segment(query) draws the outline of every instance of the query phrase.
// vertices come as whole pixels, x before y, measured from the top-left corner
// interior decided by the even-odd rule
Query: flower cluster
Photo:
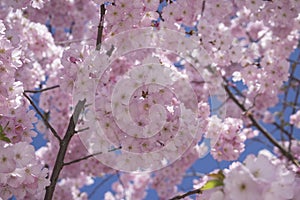
[[[127,174],[119,172],[119,181],[113,184],[114,194],[106,191],[104,199],[141,199],[146,197],[146,190],[153,187],[161,199],[167,199],[179,193],[177,185],[181,183],[188,168],[209,151],[216,161],[236,161],[245,149],[245,141],[260,135],[272,136],[259,126],[260,120],[279,129],[285,141],[268,140],[275,146],[283,146],[280,151],[275,147],[277,158],[262,150],[257,156],[249,155],[244,163],[234,162],[224,173],[224,185],[205,192],[200,199],[298,199],[300,182],[297,162],[300,158],[298,136],[291,135],[300,128],[300,115],[298,97],[291,104],[287,99],[289,89],[298,89],[299,81],[297,64],[300,60],[290,61],[289,56],[299,43],[300,16],[300,5],[298,0],[275,1],[259,0],[244,1],[236,0],[140,0],[127,1],[122,0],[1,0],[0,5],[0,199],[41,199],[45,194],[45,189],[53,172],[59,148],[65,144],[63,140],[67,130],[76,101],[86,98],[87,102],[67,148],[53,199],[88,199],[87,193],[79,191],[82,186],[92,184],[91,178],[116,173],[116,169],[126,171],[156,171],[151,174]],[[285,107],[294,107],[287,123],[277,124],[276,118],[282,114],[269,111],[282,99]],[[26,98],[34,99],[49,124],[37,119]],[[35,150],[31,143],[36,134],[34,127],[48,142],[42,148]],[[40,89],[41,94],[28,97],[24,94]],[[211,142],[209,148],[202,143],[202,135]],[[204,177],[201,183],[195,186],[202,186],[212,177]],[[53,90],[41,91],[52,86],[57,86]],[[289,83],[282,88],[284,82]],[[89,154],[97,154],[94,158]]]
[[[263,150],[259,152],[258,156],[248,155],[244,162],[245,163],[235,162],[228,167],[230,168],[224,170],[224,177],[223,186],[216,187],[212,190],[205,191],[203,195],[199,195],[199,199],[226,199],[230,200],[247,199],[262,199],[266,200],[271,199],[297,199],[299,183],[299,179],[293,171],[288,170],[283,162],[266,150]],[[202,187],[207,181],[213,179],[210,177],[204,177],[201,182],[196,182],[195,188]]]
[[[45,187],[49,184],[48,175],[48,169],[37,160],[34,147],[30,144],[32,140],[37,134],[33,131],[34,125],[37,121],[33,110],[28,110],[29,106],[28,102],[24,100],[23,95],[24,89],[29,89],[38,85],[43,79],[43,71],[40,65],[49,63],[53,56],[53,50],[48,46],[53,45],[53,40],[44,25],[38,24],[31,22],[23,17],[20,10],[15,11],[11,10],[5,19],[0,21],[0,72],[0,97],[1,101],[0,106],[0,146],[1,150],[0,183],[0,194],[1,198],[7,199],[13,196],[19,199],[43,198],[45,191]]]
[[[243,131],[241,133],[242,125],[242,120],[231,118],[226,118],[223,122],[215,115],[209,119],[208,126],[206,134],[206,138],[211,139],[211,143],[212,147],[211,152],[214,158],[219,161],[226,160],[234,160],[238,159],[239,155],[244,151],[245,145],[244,143],[247,138]]]
[[[175,195],[175,194],[179,193],[179,189],[176,185],[180,184],[183,179],[184,174],[186,173],[187,169],[189,169],[196,160],[205,156],[208,152],[208,147],[203,143],[199,145],[196,145],[188,150],[182,157],[172,164],[158,172],[156,172],[154,177],[151,183],[151,187],[156,190],[158,195],[160,199],[168,199]]]
[[[14,196],[18,199],[23,199],[42,198],[45,193],[45,187],[51,182],[46,178],[48,175],[48,170],[41,165],[37,160],[35,156],[34,147],[26,142],[19,142],[12,145],[5,145],[4,147],[0,146],[0,163],[1,161],[0,170],[0,194],[1,198],[8,199]]]
[[[144,173],[140,174],[123,174],[119,177],[119,181],[114,183],[111,188],[117,193],[114,195],[110,192],[105,193],[105,200],[111,200],[124,199],[122,198],[129,199],[144,199],[147,193],[145,191],[147,190],[149,183],[151,180],[150,174]]]

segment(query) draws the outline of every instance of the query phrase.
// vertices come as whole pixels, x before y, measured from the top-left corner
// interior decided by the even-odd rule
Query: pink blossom
[[[300,111],[297,111],[296,113],[290,116],[290,123],[294,125],[298,128],[300,128]]]
[[[234,200],[243,199],[247,200],[254,199],[258,199],[261,197],[260,194],[262,190],[263,185],[259,185],[255,180],[253,176],[246,167],[245,167],[239,163],[235,163],[231,165],[230,169],[231,170],[226,173],[226,177],[224,180],[225,188],[224,186],[225,192],[229,194],[230,199]]]
[[[0,152],[0,160],[1,164],[0,171],[2,173],[9,173],[14,171],[16,167],[16,161],[14,159],[13,153],[12,151],[13,147],[9,147],[3,148],[5,147],[0,146],[1,151]]]

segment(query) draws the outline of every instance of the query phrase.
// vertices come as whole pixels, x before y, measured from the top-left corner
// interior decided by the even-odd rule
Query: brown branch
[[[300,61],[296,61],[291,59],[286,59],[287,61],[293,63],[297,65],[300,64]]]
[[[297,62],[299,61],[300,57],[300,55],[298,55],[296,60],[293,60],[287,59],[288,62],[290,62],[291,70],[290,74],[290,78],[287,83],[287,84],[284,85],[283,90],[284,90],[283,105],[281,110],[281,114],[279,117],[280,123],[280,127],[284,127],[286,123],[286,121],[284,117],[286,115],[283,113],[287,113],[287,111],[290,115],[289,111],[288,107],[292,107],[294,111],[295,108],[296,110],[297,102],[286,103],[288,102],[288,97],[291,95],[290,90],[294,90],[294,85],[293,81],[297,81],[296,80],[295,74],[296,68],[298,64]],[[288,151],[292,150],[291,149],[291,144],[292,146],[291,140],[293,139],[292,134],[293,136],[293,126],[290,126],[290,130],[289,134],[287,134],[289,138],[289,142]],[[295,105],[292,105],[293,104]]]
[[[38,90],[26,90],[23,92],[28,93],[39,93],[49,90],[54,89],[60,87],[59,85],[55,85],[55,86],[50,87]]]
[[[288,131],[287,131],[281,126],[276,122],[271,123],[275,126],[277,127],[275,128],[277,128],[284,133],[289,137],[292,137],[293,138]]]
[[[64,165],[64,159],[69,143],[71,139],[75,133],[75,128],[80,114],[83,109],[86,102],[86,99],[82,100],[84,101],[79,101],[75,107],[75,109],[69,121],[69,124],[66,133],[64,137],[60,142],[59,147],[59,151],[57,155],[55,163],[50,180],[50,185],[46,187],[46,193],[44,199],[45,200],[50,200],[52,199],[56,184],[60,173]]]
[[[62,140],[56,131],[48,121],[46,118],[40,111],[30,97],[24,92],[23,93],[23,94],[25,97],[30,103],[38,114],[42,119],[45,124],[51,131],[56,138],[60,141]]]
[[[72,161],[64,163],[63,164],[64,166],[74,164],[72,163],[76,163],[89,158],[94,156],[102,154],[104,152],[99,152],[97,153],[91,154],[78,159],[76,159]],[[120,147],[111,149],[112,150],[108,150],[108,152],[110,152],[118,150],[122,148],[121,145]]]
[[[176,196],[170,199],[171,200],[177,200],[182,199],[188,196],[195,194],[201,194],[202,192],[201,188],[197,189],[194,190],[190,191],[189,191],[181,195]]]
[[[293,156],[291,153],[286,151],[272,136],[253,116],[251,113],[247,113],[247,109],[244,106],[244,105],[239,102],[234,95],[229,89],[227,83],[224,86],[225,90],[229,96],[240,109],[248,115],[245,115],[249,118],[252,123],[252,125],[256,127],[270,142],[280,150],[283,155],[291,161],[298,167],[299,167],[299,163],[298,162]]]
[[[102,152],[98,152],[98,153],[88,155],[78,159],[76,159],[72,161],[68,162],[64,162],[63,165],[64,166],[70,165],[81,161],[84,160],[85,160],[94,156],[102,154]]]
[[[291,76],[291,79],[299,83],[300,83],[300,79],[297,78],[293,76]]]
[[[207,1],[203,0],[202,4],[201,13],[201,17],[203,17],[205,8],[205,4],[206,2]]]
[[[89,130],[89,127],[81,129],[78,130],[75,130],[75,133],[83,132],[84,131]]]
[[[162,16],[162,11],[156,10],[156,13],[160,14],[159,15],[160,20],[161,18],[161,21],[165,21]],[[159,3],[160,4],[161,4],[165,1],[164,0],[160,0]],[[167,2],[166,1],[166,3],[167,3]]]
[[[104,4],[103,3],[100,7],[100,19],[98,27],[97,39],[96,44],[96,50],[99,51],[100,51],[101,47],[102,38],[104,25],[104,18],[106,9]]]

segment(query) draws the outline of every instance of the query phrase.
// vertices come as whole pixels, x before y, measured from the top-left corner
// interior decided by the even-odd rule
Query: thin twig
[[[89,127],[87,127],[82,129],[76,130],[75,129],[75,133],[83,132],[84,131],[89,130]]]
[[[259,122],[255,119],[251,113],[247,113],[249,114],[245,115],[249,118],[252,123],[252,125],[256,127],[270,142],[280,150],[282,154],[290,160],[297,166],[299,167],[299,163],[298,162],[293,156],[291,153],[286,151],[272,136],[263,126],[261,126]],[[227,84],[224,85],[225,90],[229,96],[234,102],[242,111],[247,112],[247,109],[238,101],[234,95],[229,89]]]
[[[181,195],[178,195],[170,199],[171,200],[177,200],[182,199],[188,196],[195,194],[201,194],[202,192],[201,188],[197,189],[194,190],[190,191],[189,191]]]
[[[159,14],[159,18],[162,20],[160,21],[164,21],[164,20],[162,16],[162,11],[156,10],[156,12]],[[161,4],[165,1],[164,0],[160,0],[159,3],[160,4]],[[166,1],[166,3],[167,3],[167,2]]]
[[[285,84],[284,92],[283,103],[284,101],[281,111],[282,115],[279,116],[280,123],[281,127],[284,127],[286,123],[284,116],[285,116],[284,113],[286,113],[290,114],[288,109],[289,107],[293,107],[293,109],[297,108],[288,104],[285,104],[285,102],[287,102],[289,97],[291,93],[290,90],[293,90],[293,83],[291,83],[295,80],[293,78],[296,70],[297,64],[296,62],[299,61],[300,57],[300,54],[299,54],[296,61],[294,63],[293,60],[287,59],[287,61],[291,63],[290,78],[286,85]],[[290,153],[291,147],[291,142],[293,133],[293,129],[291,125],[290,129],[290,133],[288,135],[289,139],[289,143],[288,150]],[[297,103],[295,104],[294,102],[295,106]]]
[[[45,117],[40,111],[30,97],[24,92],[23,93],[23,94],[25,97],[30,103],[38,114],[42,119],[45,124],[51,131],[56,138],[60,141],[62,140],[61,138],[56,131],[48,121]]]
[[[79,162],[83,160],[85,160],[94,156],[102,154],[104,152],[99,152],[97,153],[88,155],[78,159],[76,159],[72,161],[68,162],[64,162],[63,165],[65,166],[73,164]]]
[[[87,38],[85,39],[78,39],[74,40],[60,41],[54,43],[57,45],[70,45],[72,43],[80,43],[84,41],[88,41],[93,39],[91,38]]]
[[[54,166],[50,180],[50,185],[46,187],[46,191],[45,195],[44,200],[51,200],[56,186],[59,175],[64,165],[64,160],[65,156],[69,143],[71,139],[75,133],[75,128],[78,121],[79,117],[80,114],[83,109],[86,102],[86,99],[83,100],[78,102],[72,115],[69,121],[68,127],[66,133],[64,137],[60,142],[59,145],[59,149]]]
[[[60,87],[59,85],[55,85],[55,86],[50,87],[38,90],[26,90],[23,92],[28,93],[39,93],[49,90],[54,89]]]
[[[103,3],[100,7],[100,19],[98,27],[97,39],[96,44],[96,50],[99,51],[100,51],[101,47],[102,38],[104,25],[104,18],[106,9],[104,4]]]
[[[64,166],[73,164],[79,162],[83,160],[85,160],[91,157],[102,154],[104,152],[100,152],[92,154],[91,154],[78,159],[76,159],[72,161],[63,163]],[[117,147],[119,148],[114,148],[110,150],[107,151],[110,152],[118,150],[122,148],[123,147]]]
[[[275,128],[277,128],[284,133],[289,137],[293,137],[292,138],[294,137],[290,136],[290,133],[282,127],[276,122],[271,123],[275,126],[277,127]]]
[[[300,79],[297,78],[292,75],[291,76],[290,78],[295,81],[299,83],[300,83]]]
[[[250,141],[259,143],[265,145],[267,148],[272,149],[273,147],[265,141],[261,140],[260,138],[254,137],[253,139],[252,137]]]
[[[205,4],[206,2],[207,1],[203,0],[202,4],[201,13],[201,17],[203,17],[205,8]]]
[[[300,61],[296,61],[291,59],[286,59],[287,61],[293,63],[297,65],[300,64]]]
[[[212,109],[211,112],[215,112],[222,108],[230,99],[228,98],[226,98],[225,101],[224,101],[219,105],[215,108]]]

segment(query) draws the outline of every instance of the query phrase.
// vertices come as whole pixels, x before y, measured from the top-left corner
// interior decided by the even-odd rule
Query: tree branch
[[[100,51],[101,47],[102,38],[104,25],[104,18],[106,9],[104,4],[103,3],[100,7],[100,19],[98,27],[97,39],[96,44],[96,50],[99,51]]]
[[[249,118],[252,123],[252,125],[256,127],[272,144],[278,148],[283,155],[291,161],[298,167],[299,167],[299,163],[298,162],[293,156],[293,155],[286,151],[272,136],[263,126],[261,126],[259,122],[255,119],[251,113],[247,113],[249,114],[245,115]],[[224,86],[225,90],[229,96],[234,102],[242,111],[247,112],[247,109],[236,99],[234,95],[229,89],[227,83]]]
[[[64,162],[63,165],[64,166],[70,165],[81,161],[84,160],[88,159],[89,158],[97,155],[102,154],[102,152],[98,152],[98,153],[88,155],[81,158],[79,158],[69,162]]]
[[[55,85],[55,86],[50,87],[38,90],[26,90],[23,92],[28,93],[39,93],[49,90],[54,89],[60,87],[59,85]]]
[[[277,128],[284,133],[289,137],[291,137],[291,139],[294,139],[288,131],[287,131],[276,122],[271,123],[275,126],[277,127],[275,128]]]
[[[203,17],[205,8],[205,2],[206,4],[205,0],[203,0],[202,4],[201,13],[201,17]]]
[[[201,188],[197,189],[194,190],[190,191],[189,191],[181,195],[176,196],[170,199],[171,200],[177,200],[182,199],[188,196],[195,194],[201,194],[202,192]]]
[[[97,153],[92,154],[82,157],[83,158],[79,158],[69,162],[63,163],[64,166],[74,164],[72,163],[76,163],[89,158],[94,156],[102,154],[104,152],[99,152]],[[122,148],[121,145],[120,147],[111,149],[112,150],[108,150],[108,152],[110,152],[118,150]]]
[[[88,130],[89,130],[89,127],[81,129],[78,130],[75,130],[75,134],[81,132]]]
[[[64,165],[64,159],[68,146],[68,145],[71,140],[71,139],[75,133],[75,128],[80,114],[83,109],[86,102],[86,99],[82,100],[84,101],[79,101],[75,107],[75,109],[69,121],[69,124],[66,133],[64,137],[60,142],[59,147],[59,151],[57,155],[55,163],[50,180],[50,185],[46,187],[46,193],[44,199],[45,200],[50,200],[52,199],[56,184],[60,173]]]
[[[30,103],[38,114],[42,119],[45,124],[51,131],[56,138],[60,141],[62,140],[59,135],[58,135],[56,131],[48,121],[45,117],[40,111],[30,97],[24,92],[23,93],[23,94],[25,97]]]

